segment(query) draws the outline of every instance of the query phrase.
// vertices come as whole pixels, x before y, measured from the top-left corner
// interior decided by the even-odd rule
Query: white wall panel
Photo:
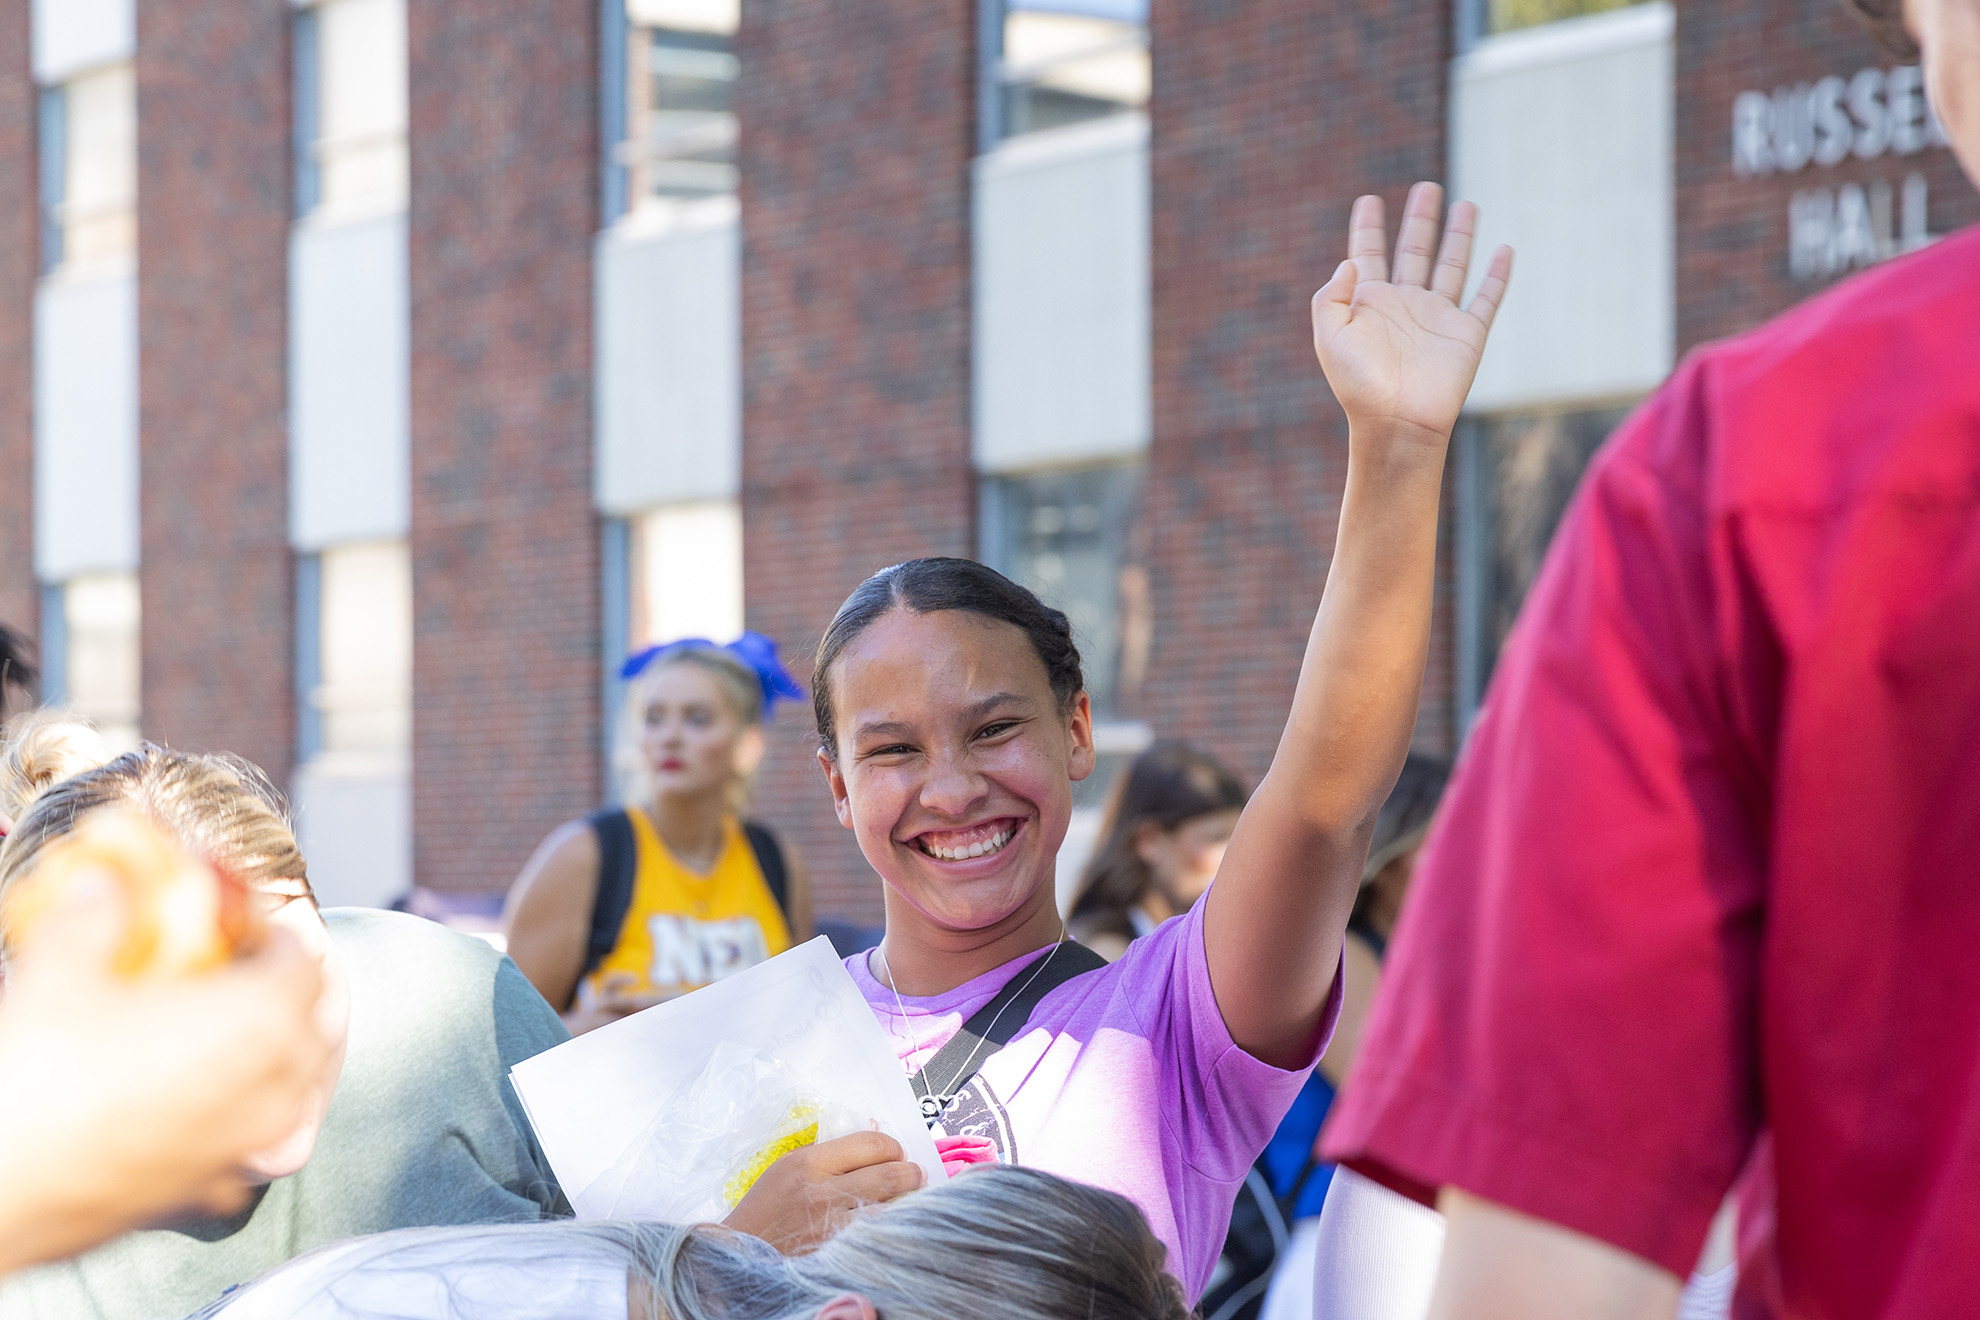
[[[979,469],[993,472],[1140,452],[1150,434],[1150,344],[1149,169],[1147,121],[1136,114],[1013,139],[974,163],[974,451]]]
[[[598,236],[594,261],[596,334],[594,380],[596,413],[595,500],[602,512],[624,516],[662,503],[733,498],[740,492],[741,432],[740,230],[733,199],[721,197],[684,217],[633,217]]]
[[[290,532],[297,549],[313,550],[340,542],[405,536],[410,518],[409,323],[406,220],[401,213],[359,223],[325,226],[304,224],[292,233],[290,251]]]
[[[1672,366],[1675,339],[1673,153],[1674,71],[1672,10],[1654,3],[1488,39],[1453,64],[1450,179],[1453,193],[1482,207],[1479,253],[1510,242],[1517,252],[1513,282],[1479,372],[1469,405],[1480,411],[1551,401],[1591,400],[1636,394],[1655,386]]]
[[[35,494],[35,570],[41,580],[54,583],[82,573],[135,570],[138,563],[138,407],[136,278],[127,272],[81,282],[58,278],[44,281],[36,294],[34,382]]]
[[[297,836],[320,905],[385,907],[412,889],[410,779],[403,768],[380,766],[368,758],[346,765],[328,754],[298,768],[291,789]]]
[[[45,85],[60,82],[74,74],[107,63],[131,58],[135,51],[135,0],[32,0],[31,60],[35,80]]]

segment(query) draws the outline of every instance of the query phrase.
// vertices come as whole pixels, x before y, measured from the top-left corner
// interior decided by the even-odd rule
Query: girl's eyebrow
[[[1000,692],[971,703],[963,712],[963,719],[967,722],[975,721],[1000,708],[1015,705],[1027,711],[1035,708],[1035,702],[1025,695],[1011,692]],[[855,741],[862,741],[870,738],[910,736],[913,732],[912,725],[901,721],[882,721],[859,725],[855,732]]]
[[[1036,704],[1028,697],[1018,693],[1002,692],[990,696],[973,703],[966,709],[964,716],[966,720],[980,719],[1001,707],[1014,704],[1029,710]]]

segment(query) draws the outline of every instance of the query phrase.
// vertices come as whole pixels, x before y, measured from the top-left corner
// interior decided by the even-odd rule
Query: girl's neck
[[[712,870],[719,859],[725,839],[725,825],[730,805],[726,792],[712,791],[707,793],[691,795],[662,794],[649,800],[645,807],[662,842],[678,862],[698,873],[705,874]]]
[[[1064,928],[1056,907],[1053,887],[1049,876],[1023,907],[995,925],[980,930],[954,931],[939,927],[889,889],[885,891],[886,929],[878,966],[869,961],[869,970],[903,996],[926,997],[946,993],[1015,959],[1059,941]]]

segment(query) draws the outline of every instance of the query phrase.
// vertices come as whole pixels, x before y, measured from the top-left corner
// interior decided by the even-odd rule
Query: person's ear
[[[833,796],[835,811],[842,826],[849,829],[854,827],[845,780],[836,762],[821,746],[817,752],[817,757]]]
[[[759,724],[752,724],[744,727],[737,740],[734,755],[735,773],[745,779],[754,774],[759,766],[766,752],[767,742],[763,727]]]
[[[1090,701],[1087,692],[1081,691],[1074,699],[1068,722],[1068,731],[1071,744],[1069,775],[1073,782],[1081,781],[1092,775],[1097,763],[1097,757],[1093,736],[1093,720]]]
[[[845,1293],[831,1300],[817,1312],[816,1320],[878,1320],[878,1312],[869,1299],[857,1294]]]

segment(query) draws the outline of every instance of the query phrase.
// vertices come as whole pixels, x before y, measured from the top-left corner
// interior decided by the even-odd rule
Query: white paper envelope
[[[822,936],[745,971],[586,1034],[516,1065],[510,1074],[543,1149],[579,1218],[599,1218],[628,1205],[622,1159],[672,1096],[699,1074],[722,1041],[758,1050],[786,1063],[821,1092],[820,1099],[870,1117],[924,1169],[931,1186],[947,1177],[895,1052],[828,940]]]

